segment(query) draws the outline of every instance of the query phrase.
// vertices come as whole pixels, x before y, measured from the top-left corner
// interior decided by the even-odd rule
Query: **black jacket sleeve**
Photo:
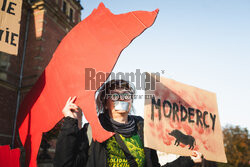
[[[64,120],[62,127],[57,140],[54,164],[55,167],[72,167],[85,166],[86,163],[88,159],[88,153],[89,145],[87,136],[86,132],[88,127],[84,126],[85,127],[80,130],[78,128],[78,121],[75,119],[69,117],[65,117]]]
[[[192,161],[191,157],[185,156],[181,156],[175,160],[171,162],[167,163],[164,165],[162,167],[193,167],[195,164],[193,160]],[[157,167],[161,167],[161,166],[159,163],[158,158],[156,151],[156,150],[151,149],[147,148],[143,149],[145,150],[145,154],[150,153],[150,164],[148,160],[146,160],[147,164],[147,166]]]

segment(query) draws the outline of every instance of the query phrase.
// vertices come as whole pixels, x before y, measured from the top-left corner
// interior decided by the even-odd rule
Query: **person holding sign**
[[[99,89],[96,100],[99,116],[99,120],[104,129],[115,133],[115,135],[102,143],[92,140],[91,127],[86,123],[83,128],[80,129],[82,112],[79,106],[74,103],[77,97],[69,98],[62,112],[65,116],[63,125],[57,141],[55,160],[54,162],[56,167],[80,167],[87,166],[92,167],[115,166],[146,167],[155,167],[160,166],[156,152],[156,150],[144,147],[143,132],[143,118],[138,116],[133,116],[130,111],[133,110],[133,96],[135,93],[135,87],[130,83],[123,80],[112,80],[106,83]],[[175,166],[182,167],[191,167],[196,163],[189,157],[179,157],[178,159],[163,166],[168,167]]]

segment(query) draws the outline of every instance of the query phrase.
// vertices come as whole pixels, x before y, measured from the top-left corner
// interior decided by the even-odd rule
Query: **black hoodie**
[[[90,145],[88,139],[87,132],[89,124],[85,124],[81,130],[78,129],[78,120],[68,117],[64,118],[64,122],[57,140],[55,157],[54,162],[55,167],[103,167],[107,166],[107,159],[106,142],[101,143],[92,140]],[[145,147],[144,146],[145,160],[145,167],[160,167],[157,154],[155,150]],[[190,167],[194,166],[194,163],[190,157],[181,157],[176,160],[170,163],[165,164],[164,167]],[[143,142],[143,118],[138,116],[131,116],[136,122],[137,127],[136,128],[137,132]]]

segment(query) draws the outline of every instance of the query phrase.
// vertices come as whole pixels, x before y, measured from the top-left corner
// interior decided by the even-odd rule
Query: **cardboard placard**
[[[18,51],[19,35],[20,26],[21,14],[22,4],[22,0],[0,0],[0,51],[10,54],[15,55],[17,55]]]
[[[146,88],[145,94],[144,125],[144,134],[145,146],[164,152],[187,156],[192,155],[192,151],[195,150],[203,154],[205,159],[220,162],[227,162],[225,153],[221,128],[219,118],[216,99],[216,94],[166,78],[158,76],[158,81],[155,75],[146,74],[146,80],[151,82],[149,85],[155,84],[154,90]]]

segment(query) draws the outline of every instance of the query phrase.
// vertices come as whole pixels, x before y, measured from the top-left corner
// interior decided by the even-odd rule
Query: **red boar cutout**
[[[146,89],[145,94],[144,123],[144,143],[146,147],[149,147],[163,152],[176,154],[186,156],[192,155],[193,149],[203,154],[205,159],[220,162],[227,162],[224,147],[216,100],[216,95],[213,93],[169,79],[147,73],[145,81]]]
[[[64,38],[56,50],[51,61],[35,85],[25,98],[21,105],[18,117],[19,134],[26,151],[26,163],[31,167],[36,166],[36,159],[43,132],[46,132],[53,128],[57,122],[63,118],[62,109],[70,96],[78,96],[76,103],[82,108],[85,116],[92,128],[93,139],[102,142],[114,134],[103,129],[98,119],[97,115],[94,95],[96,91],[100,86],[100,80],[102,83],[108,78],[98,78],[98,83],[90,83],[85,79],[86,72],[85,70],[90,68],[98,72],[110,73],[112,70],[122,50],[129,45],[132,40],[153,24],[158,13],[158,9],[152,12],[142,11],[136,11],[118,15],[113,14],[105,7],[103,3],[100,3],[99,7],[91,12],[93,13],[73,28]],[[86,90],[86,88],[91,88],[91,90]]]
[[[0,146],[0,166],[3,167],[20,167],[20,150],[19,148],[15,149],[10,149],[10,146],[8,145],[3,145],[5,146]]]

